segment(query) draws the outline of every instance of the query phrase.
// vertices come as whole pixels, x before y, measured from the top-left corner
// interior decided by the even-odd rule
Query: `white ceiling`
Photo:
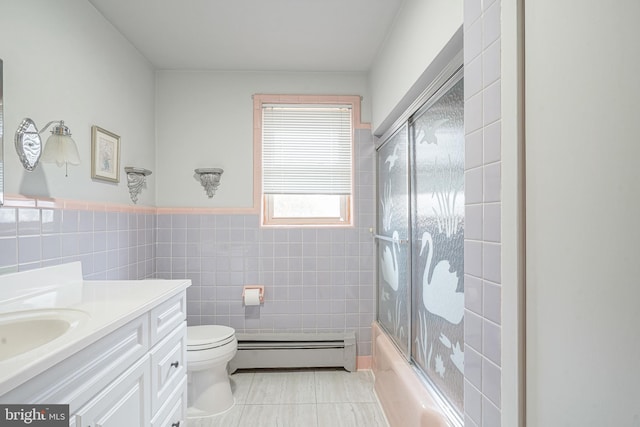
[[[323,71],[348,72],[369,70],[403,0],[89,0],[157,69],[287,71]]]

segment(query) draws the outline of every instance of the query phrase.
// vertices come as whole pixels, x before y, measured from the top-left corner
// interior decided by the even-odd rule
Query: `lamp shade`
[[[79,153],[76,145],[73,139],[68,135],[53,134],[49,137],[45,146],[43,154],[40,160],[41,162],[50,163],[55,163],[60,167],[64,165],[65,163],[73,165],[79,165],[80,163]]]

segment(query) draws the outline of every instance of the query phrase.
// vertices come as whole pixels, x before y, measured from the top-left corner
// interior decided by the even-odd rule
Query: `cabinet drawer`
[[[186,292],[181,292],[150,311],[150,328],[151,345],[158,343],[161,339],[172,331],[176,327],[186,320]]]
[[[186,324],[184,321],[179,326],[152,349],[151,354],[151,364],[152,368],[151,385],[151,405],[152,413],[156,412],[176,389],[182,380],[186,379]]]
[[[152,420],[151,425],[153,427],[186,427],[187,388],[187,381],[185,377],[176,390],[173,390],[173,393],[161,408]]]

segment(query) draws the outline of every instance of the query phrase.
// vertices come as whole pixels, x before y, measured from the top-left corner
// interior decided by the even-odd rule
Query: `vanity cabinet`
[[[0,403],[33,404],[70,404],[70,426],[80,427],[141,426],[184,426],[186,417],[187,372],[186,367],[186,293],[182,291],[156,305],[143,314],[112,331],[70,357],[60,361],[51,368],[26,382],[0,397]]]
[[[151,422],[151,427],[182,427],[186,425],[185,422],[175,420],[184,420],[186,419],[187,391],[187,380],[186,377],[176,389],[172,395],[167,399],[166,404],[162,406]]]
[[[145,391],[149,390],[149,356],[145,355],[125,372],[70,417],[74,421],[76,426],[114,427],[125,426],[149,426],[149,408],[148,399]]]

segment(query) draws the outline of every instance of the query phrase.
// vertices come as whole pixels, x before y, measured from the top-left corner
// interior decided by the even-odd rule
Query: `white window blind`
[[[346,106],[302,105],[263,105],[262,140],[263,194],[322,194],[345,195],[351,194],[352,165],[352,137],[351,108]]]

